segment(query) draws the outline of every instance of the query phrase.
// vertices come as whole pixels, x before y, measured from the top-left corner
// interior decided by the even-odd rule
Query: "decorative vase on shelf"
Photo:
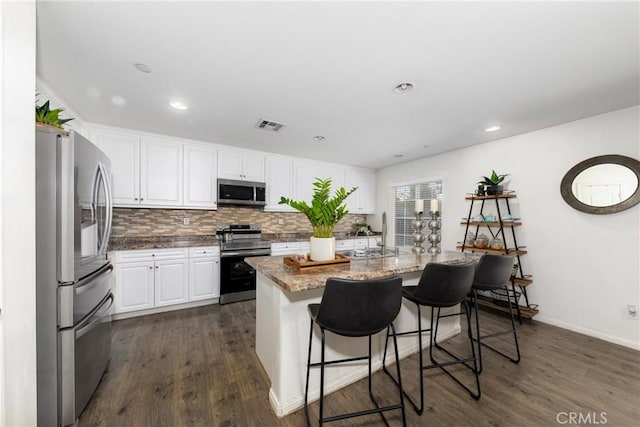
[[[315,189],[310,206],[306,201],[296,201],[282,196],[278,204],[287,204],[305,215],[312,225],[313,231],[313,235],[310,242],[311,247],[310,254],[311,261],[326,261],[335,259],[335,239],[333,235],[335,227],[341,219],[349,213],[343,201],[358,188],[354,187],[348,191],[342,186],[335,192],[334,196],[330,198],[331,178],[323,179],[317,178],[313,185]]]

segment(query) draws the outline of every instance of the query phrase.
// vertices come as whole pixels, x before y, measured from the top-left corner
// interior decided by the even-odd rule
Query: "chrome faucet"
[[[371,253],[369,238],[370,231],[368,227],[360,227],[356,232],[355,236],[357,240],[359,235],[362,232],[366,237],[367,251],[366,253],[367,255]]]
[[[382,249],[383,254],[386,246],[387,232],[387,225],[386,212],[382,212],[382,224],[381,237],[381,241],[376,244]]]

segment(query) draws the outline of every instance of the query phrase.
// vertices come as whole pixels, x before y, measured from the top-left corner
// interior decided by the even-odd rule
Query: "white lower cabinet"
[[[155,261],[155,306],[158,307],[183,303],[188,302],[188,296],[189,266],[187,259]]]
[[[144,261],[142,262],[133,262],[118,264],[115,267],[115,288],[114,292],[115,300],[115,304],[114,313],[119,313],[154,308],[154,261]]]
[[[115,305],[114,314],[165,307],[197,301],[219,298],[219,247],[203,247],[201,248],[189,248],[119,251],[115,253]]]
[[[218,298],[220,295],[219,270],[220,266],[219,247],[209,247],[207,248],[191,248],[189,255],[189,301],[196,301],[214,298]]]

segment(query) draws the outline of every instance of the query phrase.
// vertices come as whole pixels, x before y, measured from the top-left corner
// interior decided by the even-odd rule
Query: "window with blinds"
[[[412,237],[413,231],[412,222],[415,218],[415,203],[416,199],[423,199],[425,211],[424,218],[428,220],[430,203],[431,199],[437,199],[440,213],[442,218],[442,181],[433,181],[429,182],[398,186],[394,188],[395,192],[395,246],[413,246],[413,241]],[[422,231],[428,233],[428,229]]]

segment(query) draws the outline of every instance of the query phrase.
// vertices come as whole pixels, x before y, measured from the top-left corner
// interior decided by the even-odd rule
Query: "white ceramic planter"
[[[310,257],[312,261],[318,261],[335,260],[335,237],[327,238],[321,238],[311,237],[310,244]]]

